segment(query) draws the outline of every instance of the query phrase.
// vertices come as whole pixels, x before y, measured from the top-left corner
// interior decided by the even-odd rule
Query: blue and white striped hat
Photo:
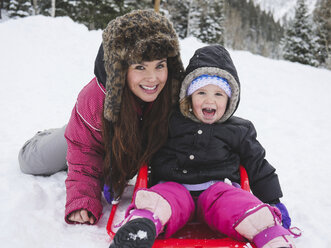
[[[224,90],[228,97],[231,98],[231,94],[232,94],[231,88],[227,80],[227,79],[214,75],[214,76],[203,74],[194,79],[191,83],[187,90],[187,96],[191,95],[192,94],[197,90],[209,84],[212,84],[217,86]]]

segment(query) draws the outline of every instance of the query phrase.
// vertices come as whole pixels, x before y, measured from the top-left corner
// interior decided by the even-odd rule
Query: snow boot
[[[155,225],[153,221],[147,218],[138,218],[130,221],[124,224],[116,233],[114,237],[113,243],[111,244],[109,248],[149,248],[153,246],[156,236],[156,229]]]
[[[119,230],[115,234],[113,242],[110,246],[110,248],[140,248],[138,247],[147,248],[152,247],[155,239],[162,229],[162,224],[159,218],[154,214],[150,211],[145,209],[131,209],[135,206],[132,203],[126,211],[125,219],[116,227],[120,226]]]
[[[279,210],[266,204],[262,204],[254,208],[249,210],[239,219],[235,225],[235,230],[240,234],[255,244],[257,248],[295,248],[291,232],[283,227],[280,223],[281,223],[281,214]]]

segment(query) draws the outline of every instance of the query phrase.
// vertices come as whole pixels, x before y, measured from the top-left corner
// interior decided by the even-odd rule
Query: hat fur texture
[[[185,77],[182,83],[179,96],[180,100],[180,110],[183,115],[193,120],[193,121],[200,122],[190,110],[192,108],[191,97],[187,95],[187,90],[193,80],[202,75],[217,76],[226,79],[231,89],[231,97],[228,101],[227,108],[224,114],[218,122],[224,122],[230,118],[234,113],[239,105],[240,97],[240,84],[236,69],[228,52],[223,46],[219,45],[210,45],[198,49],[190,60],[189,64],[186,69]]]
[[[106,95],[104,105],[104,117],[109,121],[116,122],[120,111],[123,89],[125,85],[126,81],[127,72],[129,65],[146,61],[151,61],[166,58],[174,58],[168,61],[168,70],[173,72],[173,78],[167,80],[172,80],[173,90],[173,94],[178,96],[180,79],[175,76],[183,71],[182,62],[180,58],[179,43],[175,30],[169,20],[163,16],[151,10],[136,10],[122,16],[118,17],[110,22],[103,33],[104,65],[107,77],[106,80]]]

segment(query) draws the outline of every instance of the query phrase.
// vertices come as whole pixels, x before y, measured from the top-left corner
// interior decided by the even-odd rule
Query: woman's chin
[[[156,97],[157,99],[158,93],[150,94],[142,93],[144,94],[141,94],[138,96],[142,101],[147,102],[151,102],[155,101]]]

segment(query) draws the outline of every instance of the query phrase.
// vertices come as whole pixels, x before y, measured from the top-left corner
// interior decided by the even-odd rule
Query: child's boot
[[[159,219],[155,218],[151,212],[147,210],[133,210],[131,214],[125,219],[126,223],[122,225],[116,233],[113,242],[110,246],[110,248],[139,248],[137,247],[147,248],[152,247],[155,239],[158,233],[162,228],[162,226]]]
[[[119,225],[121,226],[115,234],[113,242],[110,246],[110,248],[137,248],[147,248],[152,247],[155,239],[162,230],[164,226],[170,218],[171,214],[171,208],[168,202],[158,194],[154,192],[146,190],[138,190],[134,198],[134,203],[129,206],[126,212],[124,221]]]
[[[294,248],[295,246],[290,232],[281,225],[281,215],[278,209],[272,207],[266,204],[262,204],[254,209],[247,211],[243,217],[237,222],[235,226],[235,230],[243,236],[255,244],[257,248]]]

